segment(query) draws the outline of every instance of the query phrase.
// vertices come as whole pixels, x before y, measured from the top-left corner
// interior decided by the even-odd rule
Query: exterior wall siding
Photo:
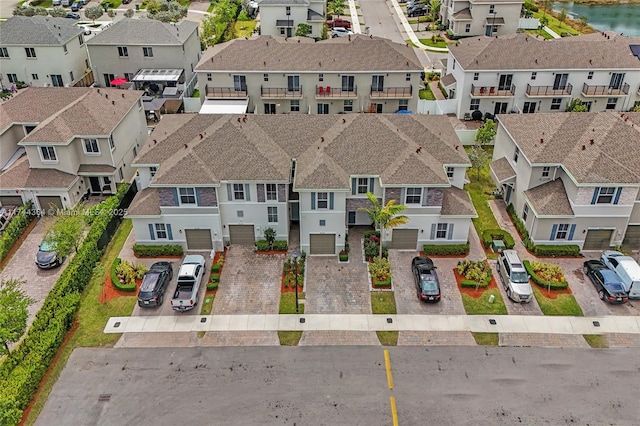
[[[159,206],[166,206],[173,207],[178,205],[174,197],[175,189],[173,188],[161,187],[157,189],[159,201]]]

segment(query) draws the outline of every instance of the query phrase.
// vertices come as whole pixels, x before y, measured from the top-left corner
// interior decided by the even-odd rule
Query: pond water
[[[632,36],[640,36],[640,4],[630,4],[590,5],[562,2],[554,2],[550,4],[554,11],[559,11],[564,8],[571,19],[578,19],[582,16],[586,16],[588,25],[598,30],[608,31],[612,31]]]

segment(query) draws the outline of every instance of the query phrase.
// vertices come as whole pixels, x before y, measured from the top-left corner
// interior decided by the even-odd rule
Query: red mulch
[[[131,296],[136,295],[136,292],[129,292],[123,291],[116,289],[112,282],[110,273],[108,273],[105,280],[101,294],[99,300],[100,303],[104,303],[109,301],[115,298],[123,296]],[[136,280],[136,291],[138,290],[142,280]]]
[[[31,231],[36,225],[39,219],[33,219],[30,223],[20,237],[16,241],[0,264],[0,272],[12,258],[12,257],[19,248]]]
[[[373,277],[371,280],[371,288],[375,290],[390,290],[392,289],[392,285],[391,284],[384,286],[378,285],[380,286],[374,286]]]
[[[284,270],[282,274],[281,285],[281,292],[284,293],[291,292],[295,292],[295,283],[291,284],[287,287],[284,286],[285,280],[285,275]],[[298,284],[298,291],[301,292],[302,288]],[[292,277],[294,274],[291,272]]]
[[[487,287],[479,287],[477,291],[475,288],[462,287],[460,282],[466,279],[465,277],[458,274],[457,269],[453,269],[454,275],[456,279],[456,282],[460,292],[466,294],[471,297],[476,298],[481,297],[485,290],[496,288],[498,288],[497,283],[493,274],[491,280]]]
[[[572,290],[568,287],[565,289],[551,289],[550,291],[545,287],[540,286],[532,282],[532,286],[534,286],[539,290],[544,297],[551,299],[555,299],[559,296],[557,295],[566,294],[572,294]]]

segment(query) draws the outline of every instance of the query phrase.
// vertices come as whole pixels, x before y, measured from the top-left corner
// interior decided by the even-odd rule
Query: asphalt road
[[[553,424],[636,425],[639,414],[637,389],[640,376],[640,360],[635,349],[595,350],[526,348],[444,347],[394,347],[389,350],[394,389],[389,389],[383,349],[364,347],[301,347],[250,348],[228,347],[224,348],[110,349],[76,349],[54,388],[36,425],[167,425],[184,423],[218,425],[392,425],[391,396],[395,398],[400,425]]]

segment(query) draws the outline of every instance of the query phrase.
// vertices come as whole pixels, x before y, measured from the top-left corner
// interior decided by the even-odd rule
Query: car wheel
[[[587,267],[583,267],[583,272],[586,276],[588,273],[588,269]]]
[[[604,300],[605,297],[604,292],[603,290],[600,290],[598,294],[599,294],[599,298],[602,300]]]
[[[162,305],[163,304],[164,296],[165,295],[160,295],[158,301],[158,305]]]
[[[511,290],[507,288],[506,292],[508,299],[511,299]]]

